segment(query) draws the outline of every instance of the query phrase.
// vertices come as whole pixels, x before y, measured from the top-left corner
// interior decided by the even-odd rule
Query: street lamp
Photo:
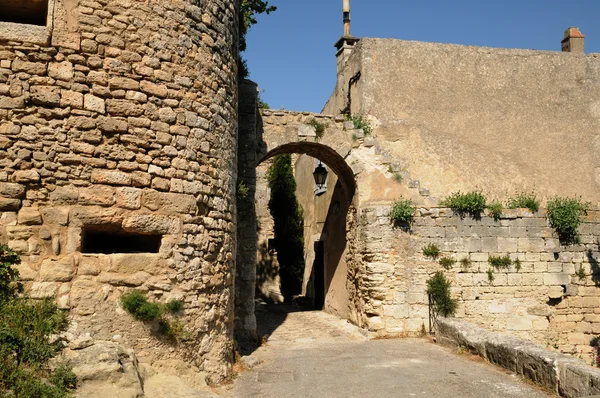
[[[325,186],[327,178],[328,172],[321,161],[319,161],[319,163],[315,169],[313,173],[314,179],[316,184],[319,189],[321,189]]]

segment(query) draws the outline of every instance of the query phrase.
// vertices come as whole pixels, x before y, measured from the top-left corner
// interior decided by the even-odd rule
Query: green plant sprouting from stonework
[[[512,209],[521,208],[525,208],[529,209],[532,213],[536,213],[540,207],[540,203],[535,192],[531,191],[532,192],[520,192],[516,193],[513,197],[509,198],[507,202],[508,208]]]
[[[427,281],[427,292],[432,303],[433,308],[436,313],[445,317],[454,315],[458,306],[458,301],[451,296],[451,283],[445,276],[442,271],[438,271],[434,276]]]
[[[411,200],[401,198],[394,202],[393,207],[392,205],[390,216],[395,226],[400,227],[409,227],[413,220],[414,214],[416,209]]]
[[[365,117],[361,115],[356,114],[352,114],[348,115],[345,115],[347,121],[353,121],[354,129],[359,130],[357,129],[362,129],[365,136],[370,135],[372,132],[372,128]]]
[[[449,257],[444,257],[440,258],[439,262],[442,267],[447,270],[450,270],[455,263],[456,265],[456,259]]]
[[[137,320],[147,323],[156,324],[158,335],[172,341],[178,341],[187,339],[188,335],[182,322],[178,319],[172,319],[175,315],[183,310],[184,304],[181,300],[174,299],[164,304],[149,301],[145,293],[138,290],[131,290],[121,296],[120,301],[123,308],[128,312]],[[171,314],[171,317],[166,316]]]
[[[517,259],[514,260],[513,263],[517,272],[519,272],[521,270],[522,266],[521,260],[517,258]]]
[[[570,244],[579,243],[580,239],[578,229],[583,220],[584,216],[591,204],[584,202],[578,198],[554,197],[548,201],[547,208],[547,214],[550,224],[555,230],[558,235],[561,242],[565,244]]]
[[[586,279],[586,273],[584,268],[581,264],[576,274],[580,281],[582,281]]]
[[[424,256],[434,259],[438,258],[440,254],[440,250],[438,246],[432,243],[423,248],[422,251]]]
[[[501,202],[496,201],[486,206],[489,212],[489,213],[495,221],[501,220],[500,219],[502,215],[503,207]]]
[[[511,258],[507,255],[503,256],[490,256],[488,259],[488,263],[492,266],[499,269],[500,268],[509,268],[512,263],[512,262]]]
[[[466,193],[462,193],[459,191],[452,194],[448,197],[441,201],[441,205],[450,208],[455,212],[462,216],[468,214],[475,218],[480,218],[482,213],[486,208],[486,198],[480,191],[474,191]]]
[[[494,277],[493,271],[490,267],[487,272],[488,281],[491,285],[492,284],[495,278]]]
[[[328,127],[328,124],[320,122],[315,119],[313,119],[307,124],[315,128],[315,131],[317,140],[319,140],[323,137],[327,127]]]

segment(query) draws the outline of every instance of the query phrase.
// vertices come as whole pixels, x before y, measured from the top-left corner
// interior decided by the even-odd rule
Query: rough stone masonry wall
[[[366,282],[366,323],[371,331],[382,335],[418,332],[422,326],[428,327],[428,299],[426,293],[426,282],[435,272],[443,269],[437,260],[427,259],[421,249],[431,243],[439,247],[443,255],[457,260],[456,264],[445,273],[453,283],[453,294],[459,301],[457,317],[466,319],[492,330],[506,332],[571,353],[590,350],[589,342],[600,330],[600,270],[598,263],[600,256],[600,211],[590,211],[580,227],[581,244],[564,246],[559,241],[542,212],[534,214],[524,209],[505,210],[499,222],[485,215],[479,221],[469,217],[461,218],[444,208],[420,208],[410,233],[392,228],[389,217],[389,205],[363,209],[361,220],[361,236]],[[514,264],[507,269],[494,269],[488,262],[489,256],[505,256],[520,260],[522,269],[518,270]],[[585,272],[585,279],[575,275],[581,266]],[[493,269],[493,282],[488,281],[488,269]],[[466,266],[460,263],[463,258],[471,262]]]
[[[237,90],[236,77],[237,2],[228,0],[56,1],[52,45],[37,45],[24,41],[0,39],[0,238],[23,257],[20,272],[32,297],[55,296],[60,307],[71,311],[74,323],[71,332],[108,340],[113,339],[134,348],[141,362],[161,367],[184,359],[194,371],[204,372],[216,382],[229,374],[232,357],[233,307],[233,275],[235,255],[234,197],[236,176]],[[161,301],[176,297],[185,301],[183,321],[192,338],[177,347],[168,347],[117,306],[118,298],[132,287],[148,292],[151,299]],[[82,254],[82,232],[88,227],[123,230],[144,235],[162,235],[162,243],[157,254]]]

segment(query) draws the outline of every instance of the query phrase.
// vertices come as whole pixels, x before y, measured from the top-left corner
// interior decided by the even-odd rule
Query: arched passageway
[[[293,154],[299,201],[304,209],[305,223],[304,233],[306,266],[303,281],[303,293],[309,295],[313,304],[322,305],[324,309],[349,319],[353,319],[353,284],[349,278],[355,273],[348,264],[347,258],[354,258],[354,231],[356,210],[353,205],[357,190],[351,157],[352,145],[351,133],[344,130],[342,121],[320,115],[278,111],[261,115],[250,105],[246,108],[242,105],[239,110],[245,118],[241,120],[238,155],[240,174],[238,178],[248,196],[241,200],[238,194],[238,228],[235,311],[236,336],[238,340],[252,340],[257,338],[257,328],[255,312],[255,297],[257,278],[261,278],[265,267],[276,266],[272,250],[269,246],[268,223],[263,221],[270,218],[268,207],[269,194],[265,177],[269,164],[275,156],[282,154]],[[315,195],[312,172],[315,168],[315,159],[322,161],[329,169],[326,194]],[[324,134],[317,138],[313,120],[325,126]],[[272,269],[265,273],[273,275]]]

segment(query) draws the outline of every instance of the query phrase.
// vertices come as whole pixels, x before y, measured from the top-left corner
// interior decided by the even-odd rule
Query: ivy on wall
[[[304,228],[303,211],[297,200],[296,193],[296,182],[293,174],[291,154],[277,155],[267,173],[268,182],[271,193],[269,204],[270,213],[274,221],[275,247],[280,268],[281,291],[287,301],[291,300],[293,296],[301,293],[304,268],[304,240],[303,233]]]

